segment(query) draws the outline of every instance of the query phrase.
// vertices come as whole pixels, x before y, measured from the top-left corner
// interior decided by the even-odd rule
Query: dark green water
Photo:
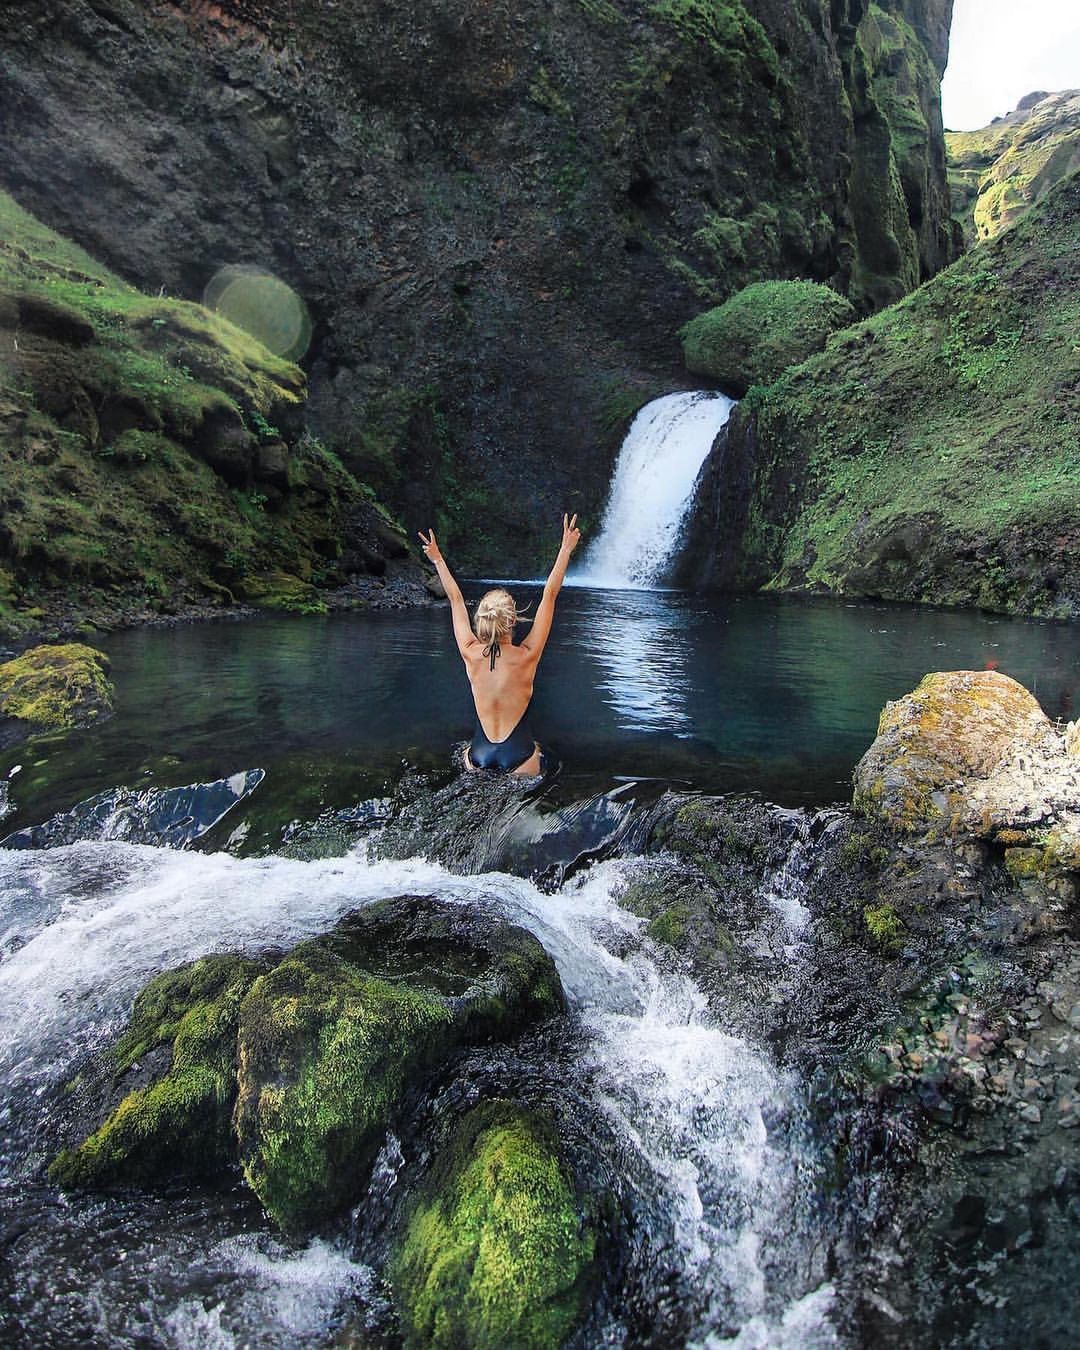
[[[1080,626],[906,607],[773,597],[705,598],[678,593],[598,591],[568,588],[560,598],[555,627],[540,672],[532,719],[534,733],[563,760],[562,789],[576,795],[619,776],[674,778],[708,791],[757,790],[783,804],[821,804],[847,798],[852,767],[873,739],[880,709],[935,669],[982,669],[991,663],[1032,689],[1050,717],[1075,716],[1080,704]],[[109,786],[187,784],[258,766],[268,771],[258,795],[265,830],[382,792],[401,775],[403,761],[441,777],[453,773],[452,748],[471,733],[471,702],[445,608],[382,614],[268,618],[115,634],[100,643],[111,655],[117,692],[117,716],[99,728],[12,751],[0,760],[0,773],[22,762],[12,793],[18,812],[6,828],[29,824]]]

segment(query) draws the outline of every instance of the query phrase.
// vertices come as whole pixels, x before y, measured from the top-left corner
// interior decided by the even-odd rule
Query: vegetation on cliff
[[[77,600],[120,591],[140,597],[150,608],[169,608],[185,597],[230,601],[247,576],[278,569],[312,582],[334,578],[347,510],[368,505],[364,492],[338,461],[301,432],[306,386],[304,373],[216,314],[196,304],[144,295],[0,194],[0,627],[17,632],[42,618],[37,602],[60,591]]]
[[[853,306],[829,287],[808,281],[760,282],[744,288],[720,306],[702,313],[682,328],[680,335],[688,369],[714,378],[732,397],[742,397],[751,385],[772,383],[786,368],[795,365],[821,349],[832,332],[851,323],[856,316]]]
[[[1080,166],[1080,89],[1051,94],[1035,93],[1023,99],[1014,111],[975,131],[945,133],[953,215],[961,226],[967,246],[991,239],[1016,222],[1053,187]]]
[[[310,359],[310,426],[410,524],[437,524],[454,559],[478,567],[535,569],[547,559],[547,524],[567,509],[597,516],[610,483],[613,408],[668,392],[682,377],[671,333],[698,311],[758,279],[807,277],[833,285],[863,312],[898,297],[953,256],[937,95],[946,52],[950,0],[556,0],[454,0],[388,8],[369,0],[260,0],[156,9],[127,0],[50,0],[0,9],[5,81],[0,86],[0,178],[24,203],[148,291],[197,297],[226,258],[259,262],[290,282],[307,302],[318,325]],[[308,578],[282,551],[260,565]],[[78,89],[80,136],[71,137],[70,89]],[[241,516],[233,531],[245,535],[266,523]],[[232,587],[233,575],[202,567],[215,583]],[[203,484],[192,481],[183,498],[199,501]]]
[[[746,492],[728,491],[729,517],[716,516],[717,550],[741,534],[741,553],[718,580],[790,590],[806,589],[1070,617],[1080,612],[1080,453],[1076,342],[1080,313],[1080,176],[1073,175],[1012,229],[970,253],[904,301],[832,338],[824,352],[790,370],[772,385],[753,389],[728,426],[729,463],[746,465]]]

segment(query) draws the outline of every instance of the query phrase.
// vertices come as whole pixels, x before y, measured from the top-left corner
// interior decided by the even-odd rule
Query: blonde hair
[[[476,635],[486,646],[505,640],[511,632],[519,617],[515,602],[506,590],[499,588],[487,592],[478,603],[475,613],[474,624]]]

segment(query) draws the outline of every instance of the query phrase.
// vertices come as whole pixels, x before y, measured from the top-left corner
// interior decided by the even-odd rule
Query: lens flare
[[[303,299],[284,281],[262,268],[244,265],[230,265],[218,271],[206,287],[203,298],[204,303],[256,338],[274,354],[295,361],[302,358],[310,344],[312,328],[311,318]]]

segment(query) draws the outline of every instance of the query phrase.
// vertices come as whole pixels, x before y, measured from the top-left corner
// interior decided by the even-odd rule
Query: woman
[[[433,530],[420,535],[424,552],[435,567],[450,602],[454,633],[471,685],[477,719],[475,732],[464,759],[469,769],[486,769],[532,777],[542,772],[541,750],[528,728],[527,717],[533,691],[535,673],[551,629],[555,604],[572,554],[580,538],[576,514],[568,520],[564,514],[562,542],[554,565],[549,575],[529,635],[518,645],[512,644],[512,631],[519,618],[513,599],[504,589],[491,590],[482,597],[475,614],[476,632],[472,631],[461,590],[443,559]]]

